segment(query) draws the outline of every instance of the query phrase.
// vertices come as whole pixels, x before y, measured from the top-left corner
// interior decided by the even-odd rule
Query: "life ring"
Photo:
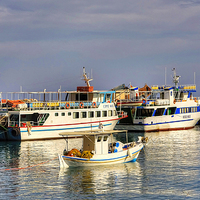
[[[82,108],[84,107],[84,104],[81,102],[80,101],[79,107]]]
[[[197,98],[195,96],[194,101],[197,102]]]
[[[141,100],[145,103],[142,104],[146,105],[147,101],[146,99]]]
[[[70,104],[68,103],[67,102],[65,106],[67,110],[68,109],[70,108]]]
[[[107,101],[107,103],[110,103],[110,101]]]
[[[96,106],[96,102],[93,102],[92,105],[93,108],[97,107]]]
[[[175,98],[173,102],[175,105],[176,101]]]

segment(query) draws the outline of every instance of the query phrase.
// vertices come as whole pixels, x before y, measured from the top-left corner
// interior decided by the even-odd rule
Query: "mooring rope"
[[[26,169],[38,166],[49,162],[58,158],[59,157],[56,157],[50,160],[45,161],[41,163],[29,166],[26,167],[16,168],[4,169],[0,169],[1,172],[3,170],[3,171],[6,170],[4,171],[15,170],[19,170]]]

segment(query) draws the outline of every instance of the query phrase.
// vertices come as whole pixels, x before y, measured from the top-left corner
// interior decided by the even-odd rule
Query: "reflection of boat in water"
[[[59,170],[59,182],[63,183],[60,185],[62,191],[63,188],[63,192],[67,192],[71,195],[73,199],[79,199],[79,194],[85,194],[89,194],[89,198],[87,195],[82,199],[97,199],[97,195],[99,199],[113,199],[114,196],[118,199],[124,199],[125,195],[122,191],[126,191],[126,189],[132,192],[135,191],[141,193],[142,178],[143,174],[139,162],[131,162],[127,163],[122,163],[114,165],[109,165],[85,167],[77,167],[75,171],[74,168],[69,168],[66,170]],[[114,194],[117,189],[120,194]]]
[[[148,95],[144,97],[142,106],[137,106],[131,111],[134,111],[133,116],[133,125],[129,125],[129,130],[136,131],[157,131],[176,130],[189,129],[194,127],[200,118],[200,105],[199,107],[200,102],[197,98],[193,97],[192,93],[196,91],[196,85],[178,85],[179,81],[179,76],[176,75],[176,72],[174,68],[174,80],[175,86],[152,86],[151,91],[148,91]],[[117,129],[122,129],[117,124]]]
[[[127,143],[123,143],[119,141],[113,142],[112,139],[112,133],[125,132],[125,131],[120,131],[116,130],[114,131],[96,131],[65,133],[60,134],[64,136],[69,136],[73,134],[83,135],[83,148],[80,152],[78,149],[73,149],[68,152],[68,148],[64,151],[64,155],[59,156],[60,164],[61,168],[66,166],[66,164],[71,167],[82,166],[87,166],[104,165],[109,164],[124,163],[133,161],[134,162],[137,158],[140,152],[144,147],[143,143],[148,139],[140,137],[137,142],[128,142],[128,136],[126,130],[127,139]],[[68,145],[68,139],[67,142]]]
[[[10,96],[17,97],[18,100],[6,100],[6,103],[8,115],[8,130],[5,134],[5,137],[0,137],[0,139],[25,141],[26,140],[53,139],[61,138],[60,133],[70,131],[70,132],[74,131],[83,130],[97,129],[101,126],[103,126],[105,130],[113,130],[117,122],[122,118],[127,117],[126,113],[117,113],[114,102],[115,91],[93,91],[93,87],[89,83],[90,79],[86,76],[85,67],[83,71],[83,77],[88,86],[81,87],[77,87],[77,91],[53,92],[33,92],[23,93],[25,92],[17,93],[11,93]]]

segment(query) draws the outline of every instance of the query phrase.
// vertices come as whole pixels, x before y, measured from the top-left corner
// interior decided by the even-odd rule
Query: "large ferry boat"
[[[2,99],[0,104],[1,106],[2,112],[6,113],[8,117],[7,127],[1,125],[1,129],[0,140],[18,140],[20,141],[46,139],[53,139],[62,138],[60,134],[65,132],[97,130],[101,129],[106,130],[113,130],[117,122],[121,119],[127,117],[127,113],[121,113],[117,112],[114,104],[115,98],[115,91],[94,91],[89,81],[93,80],[88,78],[84,67],[83,74],[84,80],[87,84],[87,86],[81,87],[77,87],[77,91],[53,92],[34,92],[6,93],[6,99],[3,99],[3,94],[0,95]],[[8,96],[15,98],[14,100],[9,100]]]
[[[132,123],[128,127],[129,130],[136,131],[145,131],[143,132],[152,131],[179,130],[184,129],[188,129],[192,128],[196,125],[200,118],[200,103],[199,98],[193,97],[193,92],[196,92],[196,85],[178,85],[180,76],[175,75],[177,70],[173,69],[174,73],[173,80],[176,86],[152,86],[150,91],[144,91],[139,93],[137,89],[133,90],[132,96],[134,101],[143,101],[142,106],[136,106],[132,107],[124,106],[121,110],[128,111],[132,114]],[[120,126],[123,127],[123,125],[117,125],[117,129],[121,129]]]

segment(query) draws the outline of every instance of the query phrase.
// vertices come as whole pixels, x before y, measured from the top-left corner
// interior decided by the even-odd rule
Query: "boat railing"
[[[184,85],[178,85],[178,89],[187,90],[196,90],[196,85],[194,84],[186,84]],[[153,90],[162,90],[166,88],[175,87],[173,86],[159,85],[152,85],[151,88]]]
[[[85,108],[89,108],[93,107],[94,108],[99,107],[100,103],[101,102],[97,102],[81,101],[72,101],[60,102],[54,101],[56,102],[38,102],[32,103],[28,105],[28,109],[33,110],[43,109],[46,110],[63,109],[69,109]]]
[[[82,101],[62,101],[64,102],[58,101],[51,101],[47,102],[41,101],[37,101],[33,102],[25,102],[17,104],[8,105],[6,101],[3,105],[0,105],[0,109],[3,110],[41,110],[47,110],[64,109],[69,109],[88,108],[98,108],[101,103],[101,102]]]

